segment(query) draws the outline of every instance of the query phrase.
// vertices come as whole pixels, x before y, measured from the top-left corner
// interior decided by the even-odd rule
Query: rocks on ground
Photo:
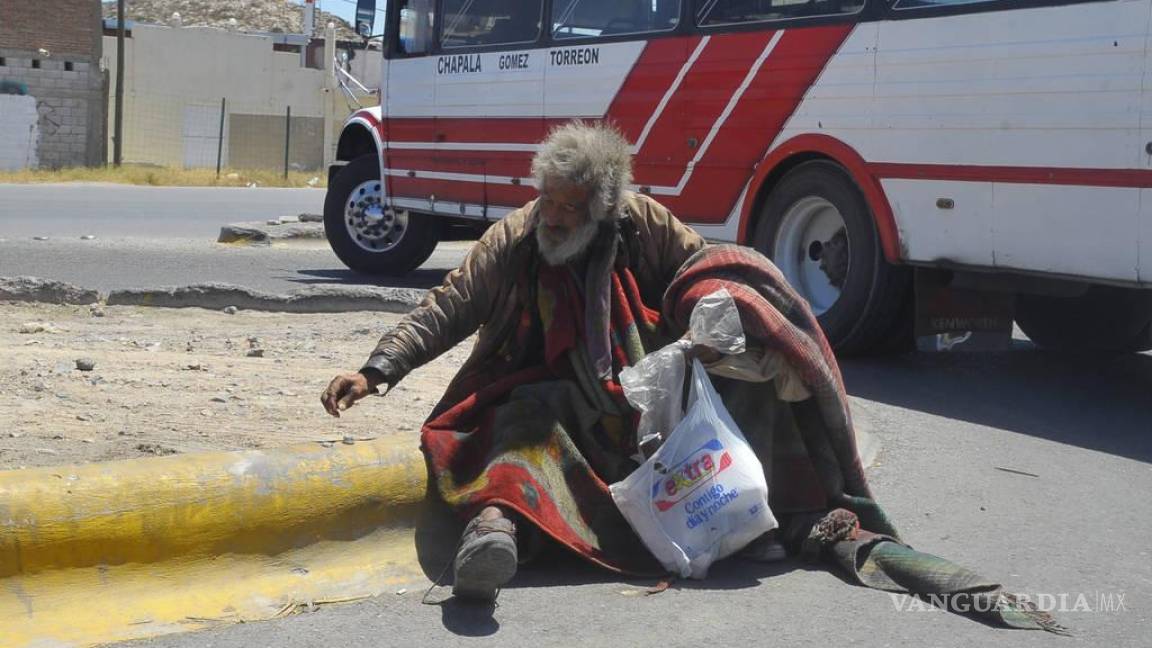
[[[417,431],[472,345],[469,340],[413,374],[386,397],[365,399],[337,420],[323,412],[318,396],[334,375],[358,369],[374,344],[374,335],[386,330],[400,318],[392,313],[288,314],[241,310],[230,316],[219,310],[105,306],[103,317],[93,317],[88,307],[12,302],[0,310],[0,418],[0,469],[159,456],[164,454],[271,447],[303,442],[342,443],[345,436],[357,440],[399,433],[419,444]],[[22,324],[50,323],[60,332],[19,333]],[[256,349],[265,351],[263,359],[246,355]],[[83,370],[78,360],[91,361],[91,370]]]

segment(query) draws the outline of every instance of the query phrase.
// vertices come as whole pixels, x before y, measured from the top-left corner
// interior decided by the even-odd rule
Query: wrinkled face
[[[538,203],[539,222],[536,233],[539,249],[546,262],[551,265],[560,265],[572,259],[585,249],[595,236],[598,225],[590,216],[589,203],[591,192],[587,187],[557,180],[543,182]]]

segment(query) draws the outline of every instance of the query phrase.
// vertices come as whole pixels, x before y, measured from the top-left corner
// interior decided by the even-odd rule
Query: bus
[[[483,228],[536,196],[529,167],[536,145],[554,125],[573,119],[611,121],[633,142],[636,191],[651,195],[710,240],[748,244],[772,259],[815,312],[835,349],[848,353],[881,349],[907,331],[922,306],[941,301],[920,291],[921,284],[1010,298],[1012,318],[1035,343],[1051,348],[1135,351],[1152,348],[1152,127],[1151,0],[391,0],[386,3],[380,106],[354,112],[339,137],[325,208],[325,228],[334,251],[349,268],[368,273],[405,273],[424,263],[438,242],[465,227]]]

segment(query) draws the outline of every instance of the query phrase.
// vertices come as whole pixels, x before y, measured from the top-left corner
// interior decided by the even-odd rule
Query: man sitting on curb
[[[711,246],[653,199],[626,190],[632,179],[630,143],[614,128],[575,122],[553,129],[531,162],[540,197],[490,227],[457,268],[394,328],[385,334],[361,371],[335,377],[321,397],[333,417],[385,384],[389,389],[408,374],[479,330],[477,343],[421,430],[432,485],[447,504],[469,518],[454,563],[456,596],[489,600],[514,576],[518,560],[516,536],[536,529],[595,564],[626,574],[660,574],[662,570],[615,507],[607,487],[636,469],[635,416],[619,385],[619,371],[684,334],[694,305],[702,297],[724,287],[735,299],[749,344],[764,371],[758,382],[716,379],[716,386],[731,414],[759,455],[768,477],[770,505],[780,522],[779,535],[790,552],[834,559],[861,583],[882,589],[987,600],[990,618],[1012,627],[1059,629],[1049,618],[1018,604],[997,586],[952,563],[908,549],[872,498],[860,464],[839,369],[810,309],[767,259],[742,246]]]

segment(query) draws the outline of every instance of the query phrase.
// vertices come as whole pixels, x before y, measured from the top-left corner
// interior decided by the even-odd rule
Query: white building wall
[[[323,147],[323,129],[337,129],[352,110],[326,86],[326,70],[301,67],[298,53],[273,51],[273,38],[210,28],[178,28],[137,24],[126,44],[124,135],[124,162],[181,166],[215,166],[215,143],[218,139],[221,99],[226,101],[223,165],[235,160],[273,159],[283,156],[285,111],[291,106],[293,137],[308,138],[292,144],[292,151],[311,143],[316,132]],[[359,52],[355,63],[379,72],[378,52]],[[105,37],[104,48],[108,69],[115,70],[116,52],[115,37]],[[113,150],[112,108],[109,112],[109,151]],[[307,153],[310,166],[324,155],[318,148],[315,154]],[[255,127],[262,121],[252,116],[267,116],[267,130]],[[114,102],[115,74],[108,95]],[[366,84],[375,87],[374,77]]]

